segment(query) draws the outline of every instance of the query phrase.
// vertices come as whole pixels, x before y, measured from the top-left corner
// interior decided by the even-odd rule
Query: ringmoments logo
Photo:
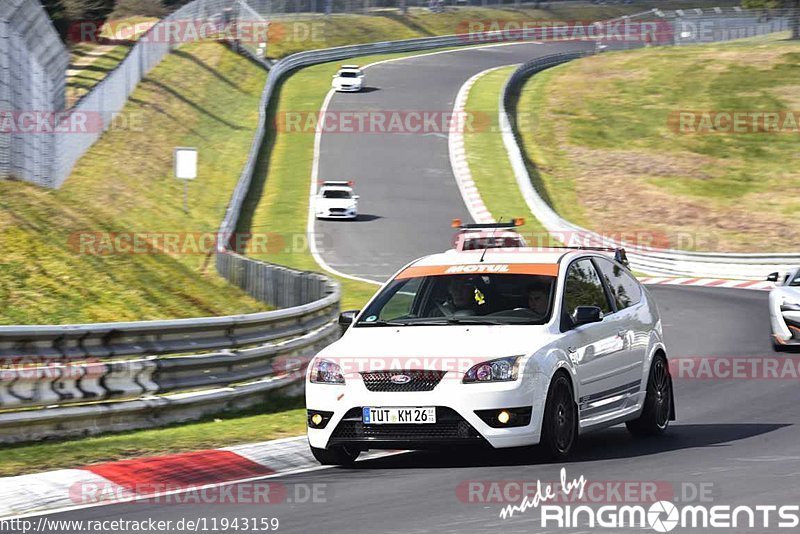
[[[532,509],[539,510],[538,520],[542,529],[564,530],[571,529],[604,529],[633,528],[649,529],[661,533],[671,532],[677,529],[797,529],[800,525],[800,505],[732,505],[691,502],[677,504],[668,500],[660,500],[651,504],[608,504],[597,507],[586,504],[563,504],[583,501],[589,481],[582,475],[569,480],[563,467],[560,472],[560,483],[543,483],[537,480],[535,493],[525,495],[517,504],[508,504],[501,509],[499,516],[503,519],[508,519]]]

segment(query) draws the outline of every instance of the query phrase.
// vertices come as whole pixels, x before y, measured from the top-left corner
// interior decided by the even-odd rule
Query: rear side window
[[[565,314],[571,315],[577,306],[596,306],[605,314],[610,313],[611,308],[600,278],[591,260],[587,259],[582,259],[571,264],[567,273],[564,297]]]
[[[638,283],[629,272],[620,266],[604,258],[594,258],[602,275],[605,279],[616,303],[616,307],[620,310],[638,304],[641,299],[641,289]]]

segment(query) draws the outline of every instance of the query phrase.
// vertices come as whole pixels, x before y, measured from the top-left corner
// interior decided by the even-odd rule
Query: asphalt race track
[[[359,208],[360,216],[358,221],[317,221],[315,229],[323,248],[320,252],[330,266],[341,272],[382,282],[411,259],[450,248],[453,234],[450,222],[457,217],[469,222],[470,217],[461,199],[450,165],[447,134],[438,132],[420,134],[332,133],[322,135],[318,180],[353,180],[356,193],[360,195]],[[451,113],[458,90],[472,75],[492,67],[521,63],[539,56],[590,48],[590,43],[560,43],[556,44],[518,44],[456,51],[418,57],[376,65],[366,70],[367,93],[337,93],[329,104],[328,112],[416,110]]]
[[[800,391],[795,380],[692,379],[675,377],[677,419],[663,438],[635,439],[622,426],[583,436],[573,461],[565,465],[569,478],[582,475],[594,481],[655,481],[672,489],[678,497],[684,489],[704,486],[717,505],[791,504],[800,501],[800,432],[795,426],[800,420]],[[536,509],[505,520],[499,518],[501,504],[463,502],[456,490],[465,481],[555,481],[563,465],[547,463],[536,450],[526,450],[417,452],[358,462],[353,469],[333,468],[273,479],[288,484],[325,484],[326,502],[267,505],[135,504],[107,506],[53,515],[52,519],[148,519],[278,517],[281,532],[383,533],[434,533],[541,532]],[[353,179],[362,198],[360,222],[322,222],[316,230],[332,234],[332,247],[324,250],[325,261],[343,272],[381,280],[412,258],[449,248],[451,217],[469,219],[450,171],[446,138],[437,135],[323,135],[319,179]],[[771,357],[766,292],[658,286],[650,288],[661,308],[670,358],[698,356]],[[374,66],[367,73],[367,84],[377,89],[363,94],[335,95],[331,110],[397,109],[448,110],[461,84],[474,73],[493,66],[522,62],[535,54],[553,53],[553,45],[518,45],[434,55]],[[572,528],[563,532],[589,532],[587,528]]]

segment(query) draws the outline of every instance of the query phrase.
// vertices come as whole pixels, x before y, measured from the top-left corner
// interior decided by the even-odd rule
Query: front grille
[[[328,210],[332,213],[342,213],[346,212],[346,209],[344,208],[331,208]]]
[[[438,384],[447,371],[425,370],[413,370],[405,371],[400,370],[396,371],[385,371],[363,372],[361,374],[365,385],[369,391],[378,392],[401,392],[432,391]],[[411,379],[405,383],[396,383],[392,381],[392,377],[405,375]]]
[[[393,424],[365,425],[362,421],[362,408],[357,407],[348,411],[331,436],[331,441],[348,442],[389,442],[400,445],[405,444],[418,444],[460,441],[483,441],[481,435],[465,420],[452,409],[444,407],[436,407],[436,424]]]

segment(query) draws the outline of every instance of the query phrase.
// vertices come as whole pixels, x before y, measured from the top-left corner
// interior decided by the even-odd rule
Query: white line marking
[[[475,223],[491,223],[495,220],[484,203],[479,190],[473,180],[469,166],[465,147],[464,134],[460,127],[450,131],[448,139],[449,158],[453,175],[460,192],[462,199]],[[476,81],[484,75],[499,69],[514,65],[514,64],[489,68],[470,77],[460,88],[455,101],[452,114],[453,117],[463,117],[470,90]],[[459,121],[461,127],[464,121]]]

